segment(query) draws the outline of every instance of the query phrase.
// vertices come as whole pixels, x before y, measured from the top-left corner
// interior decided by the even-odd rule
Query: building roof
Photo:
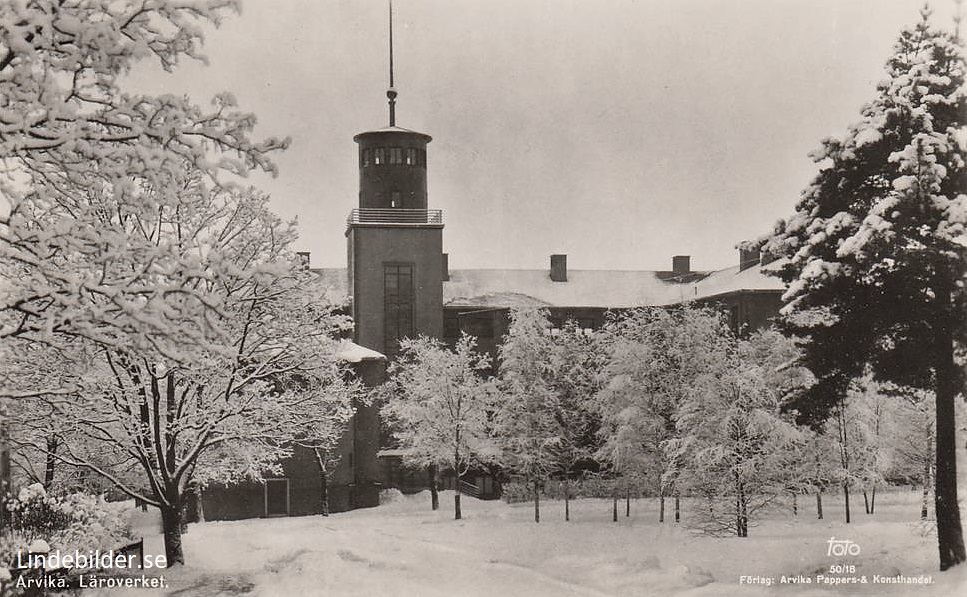
[[[552,282],[547,269],[517,270],[480,269],[476,270],[450,270],[450,281],[444,283],[444,302],[445,306],[490,307],[524,306],[625,308],[648,305],[665,304],[682,300],[691,285],[662,281],[654,271],[587,270],[567,270],[567,282]]]
[[[784,261],[775,261],[767,265],[750,267],[742,271],[736,266],[713,272],[709,275],[694,285],[694,294],[691,299],[701,299],[738,292],[749,291],[760,291],[781,292],[785,290],[784,284],[778,277],[769,274],[778,271]]]
[[[378,129],[361,132],[354,136],[354,141],[358,140],[358,138],[364,135],[375,134],[395,133],[399,133],[422,136],[428,142],[432,140],[432,136],[420,132],[411,130],[396,126],[388,126]]]
[[[691,272],[687,283],[667,279],[667,272],[614,270],[568,270],[566,283],[551,281],[548,269],[450,269],[450,281],[443,282],[443,304],[448,307],[489,308],[506,308],[526,306],[545,307],[579,307],[624,308],[672,304],[746,291],[780,292],[785,289],[781,280],[767,273],[778,268],[782,262],[774,262],[768,265],[751,267],[739,272],[738,266],[712,272]],[[347,271],[343,268],[314,269],[327,291],[326,297],[333,302],[343,302],[349,295]]]
[[[348,340],[342,341],[337,349],[336,355],[337,359],[350,363],[358,363],[367,360],[381,360],[386,358],[384,355],[378,352],[364,347]]]

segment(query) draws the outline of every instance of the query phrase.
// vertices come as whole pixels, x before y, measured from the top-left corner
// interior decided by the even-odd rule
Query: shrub
[[[57,496],[48,495],[40,483],[22,489],[16,497],[5,501],[2,514],[8,522],[0,536],[0,566],[14,562],[18,552],[26,549],[33,541],[44,540],[54,549],[65,551],[77,550],[83,552],[98,549],[113,549],[133,539],[128,507],[100,502],[96,496],[80,493]]]

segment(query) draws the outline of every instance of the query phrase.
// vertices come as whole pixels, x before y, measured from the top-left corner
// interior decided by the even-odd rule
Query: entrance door
[[[289,490],[288,479],[265,479],[265,512],[266,516],[287,516],[289,513]]]

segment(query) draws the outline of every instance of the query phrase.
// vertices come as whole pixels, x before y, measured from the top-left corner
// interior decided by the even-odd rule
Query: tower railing
[[[390,208],[358,208],[351,211],[347,220],[347,225],[356,224],[443,224],[443,212],[439,209],[412,209]]]

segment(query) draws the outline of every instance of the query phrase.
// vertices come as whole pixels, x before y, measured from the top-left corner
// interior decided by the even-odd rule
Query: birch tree
[[[463,333],[452,350],[437,340],[424,337],[402,340],[400,356],[390,367],[389,395],[381,413],[387,420],[403,452],[404,462],[425,466],[436,465],[452,470],[455,476],[454,517],[461,520],[460,482],[462,477],[474,463],[486,463],[494,459],[495,453],[490,434],[490,419],[494,397],[493,383],[485,374],[490,366],[487,356],[477,352],[475,339]]]
[[[618,473],[650,480],[660,500],[659,520],[664,521],[666,495],[676,495],[676,520],[678,520],[678,490],[670,471],[671,463],[664,449],[665,443],[677,437],[677,417],[680,404],[690,390],[694,379],[711,369],[727,348],[730,332],[718,312],[685,305],[673,310],[654,308],[636,310],[610,321],[602,332],[604,359],[601,386],[596,403],[601,413],[604,444],[599,453]]]
[[[665,447],[672,465],[669,475],[675,477],[680,485],[705,498],[708,512],[702,518],[705,530],[714,534],[730,530],[740,537],[746,537],[756,512],[799,486],[798,465],[806,438],[790,417],[780,412],[786,385],[779,382],[779,371],[791,372],[782,367],[786,340],[773,331],[757,332],[747,341],[739,341],[730,350],[719,354],[717,366],[710,367],[693,379],[692,390],[685,395],[675,419],[679,436],[666,442]]]
[[[559,398],[548,378],[549,365],[546,352],[551,340],[551,328],[546,311],[526,308],[511,310],[509,330],[499,350],[499,387],[501,398],[495,421],[495,433],[500,443],[502,463],[525,478],[525,483],[533,489],[535,523],[540,521],[540,489],[556,467],[555,456],[561,443],[560,429],[554,414],[560,406]]]

